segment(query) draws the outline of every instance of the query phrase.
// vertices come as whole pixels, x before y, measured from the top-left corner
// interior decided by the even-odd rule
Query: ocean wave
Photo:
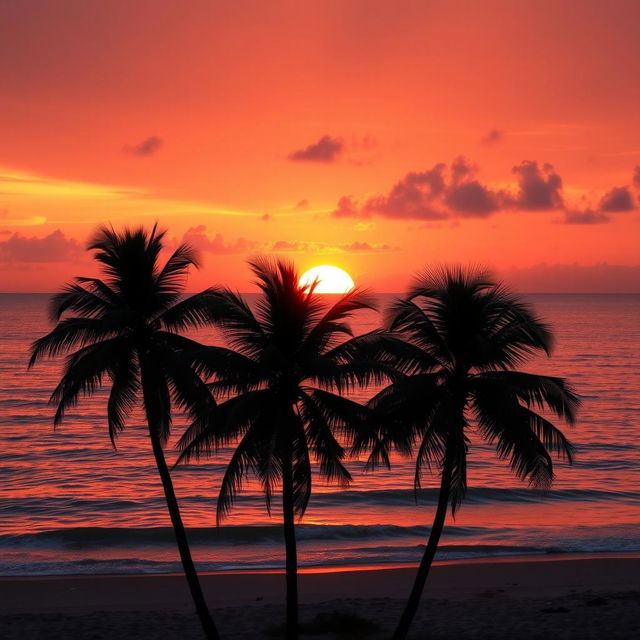
[[[465,497],[465,504],[517,503],[576,502],[615,502],[635,505],[640,503],[640,493],[635,491],[584,489],[562,489],[542,490],[522,488],[475,487],[468,490]],[[165,502],[161,497],[150,497],[137,500],[120,500],[105,498],[80,498],[55,496],[42,498],[34,497],[6,498],[0,504],[0,514],[32,513],[37,514],[55,513],[130,512],[141,510],[163,510]],[[312,498],[312,505],[317,508],[368,505],[379,507],[411,507],[417,504],[435,504],[439,493],[437,488],[422,489],[417,492],[410,488],[402,489],[353,490],[334,492],[316,492]],[[180,501],[183,506],[213,505],[215,501],[212,497],[203,495],[182,496]],[[246,493],[236,497],[236,504],[263,504],[263,494]]]
[[[609,491],[593,489],[552,489],[548,490],[540,489],[514,488],[475,487],[469,489],[465,495],[465,503],[512,502],[521,502],[525,503],[553,501],[571,502],[576,501],[618,501],[640,503],[640,496],[637,492],[629,491]],[[382,504],[399,505],[425,501],[436,503],[440,490],[436,488],[420,489],[417,493],[412,489],[390,489],[363,491],[348,491],[320,493],[315,494],[313,498],[314,502],[323,501],[330,501],[336,503],[378,502]]]
[[[175,541],[173,529],[169,527],[136,528],[114,527],[72,527],[32,533],[0,535],[0,548],[17,547],[44,547],[59,546],[73,548],[107,546],[172,545]],[[303,525],[296,526],[296,534],[299,541],[358,540],[375,540],[399,538],[426,538],[430,528],[423,526],[371,525]],[[218,527],[197,527],[187,529],[191,545],[251,544],[280,542],[282,538],[282,527],[278,525],[252,526],[240,526],[227,525]],[[480,527],[453,526],[447,527],[447,534],[461,537],[479,535],[486,531]]]
[[[182,566],[178,560],[158,560],[138,556],[113,558],[83,557],[61,561],[56,558],[32,558],[27,555],[20,560],[0,559],[0,576],[86,575],[125,574],[161,574],[182,572]],[[336,552],[330,549],[306,557],[300,556],[299,568],[304,568],[379,567],[404,565],[415,566],[422,554],[422,545],[390,546],[348,548],[341,549]],[[565,546],[497,545],[441,545],[436,555],[436,562],[501,557],[532,556],[572,553],[639,552],[639,544],[617,548],[611,548],[597,542]],[[284,551],[266,558],[234,557],[199,559],[195,562],[199,572],[283,570],[284,566]]]

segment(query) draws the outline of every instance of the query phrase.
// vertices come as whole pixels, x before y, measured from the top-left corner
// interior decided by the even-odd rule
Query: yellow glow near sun
[[[336,293],[340,294],[349,292],[355,285],[353,280],[347,272],[335,266],[329,265],[319,265],[308,270],[300,277],[299,286],[304,288],[309,286],[317,280],[319,282],[313,292],[320,293]]]

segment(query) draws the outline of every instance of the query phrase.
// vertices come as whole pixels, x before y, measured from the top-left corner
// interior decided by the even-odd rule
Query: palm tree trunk
[[[151,438],[155,460],[162,483],[169,512],[175,535],[184,571],[190,590],[205,636],[209,640],[219,640],[220,636],[208,609],[191,555],[189,546],[170,474],[159,439],[150,428]]]
[[[160,392],[164,381],[160,379],[158,368],[152,361],[147,360],[144,351],[140,350],[138,354],[140,364],[143,401],[154,457],[161,480],[167,505],[184,571],[194,604],[207,640],[221,640],[218,631],[208,609],[191,555],[188,541],[179,508],[170,474],[165,458],[160,435],[160,425],[164,422],[170,422],[170,415],[164,415],[162,402],[157,400],[163,396]]]
[[[283,515],[286,558],[286,640],[298,640],[298,596],[297,573],[297,548],[295,530],[293,488],[292,463],[290,452],[286,452],[283,461]]]
[[[444,525],[448,506],[451,480],[451,462],[447,458],[444,465],[442,475],[437,508],[427,545],[416,575],[412,589],[398,625],[391,640],[405,640],[421,599],[422,594],[438,545]]]

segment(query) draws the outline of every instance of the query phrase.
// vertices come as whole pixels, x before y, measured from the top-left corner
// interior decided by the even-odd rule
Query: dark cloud
[[[394,185],[388,194],[372,197],[360,206],[349,196],[342,196],[332,216],[337,217],[368,217],[375,215],[398,219],[439,220],[455,214],[465,217],[486,217],[500,208],[501,196],[474,179],[475,168],[463,158],[456,158],[447,171],[447,164],[440,163],[425,172],[410,172]]]
[[[536,161],[523,161],[520,165],[513,167],[512,171],[517,177],[519,190],[517,196],[511,203],[513,207],[528,210],[549,210],[563,208],[564,204],[562,193],[562,179],[554,170],[552,165],[545,163],[540,167]]]
[[[226,242],[221,234],[217,233],[212,237],[206,234],[206,226],[202,225],[191,228],[183,235],[182,241],[189,244],[199,251],[208,252],[216,254],[236,254],[250,251],[255,247],[255,243],[250,242],[242,237],[238,238],[233,242]]]
[[[582,224],[584,225],[599,224],[610,222],[610,217],[600,211],[595,211],[591,209],[587,209],[585,210],[567,210],[565,213],[563,222],[566,224]]]
[[[376,214],[391,218],[410,219],[439,219],[446,216],[439,206],[441,197],[445,191],[446,187],[444,175],[445,164],[441,163],[424,172],[410,172],[392,188],[388,195],[375,197],[368,200],[363,207],[363,214]]]
[[[634,186],[639,189],[640,189],[640,165],[634,168],[633,181]]]
[[[0,262],[36,262],[40,263],[53,262],[62,262],[79,258],[84,252],[83,247],[75,240],[67,237],[59,229],[42,238],[26,237],[19,233],[13,233],[6,241],[0,242]]]
[[[426,221],[474,217],[486,218],[499,211],[561,211],[565,216],[559,221],[569,224],[600,224],[610,222],[612,218],[607,214],[635,210],[634,198],[629,187],[614,187],[601,198],[599,205],[577,209],[568,207],[563,195],[563,181],[551,164],[526,161],[512,168],[518,182],[515,189],[496,190],[476,179],[477,167],[462,157],[458,157],[448,166],[441,162],[425,172],[410,172],[394,185],[388,194],[375,196],[361,203],[350,196],[341,197],[331,216],[338,218],[369,218],[375,215],[393,219],[410,219]],[[640,186],[640,167],[636,167],[635,182]]]
[[[150,156],[155,154],[163,146],[164,142],[162,139],[155,135],[153,135],[143,140],[135,145],[125,145],[124,151],[130,154],[138,156]]]
[[[340,138],[324,135],[315,143],[311,144],[304,148],[293,152],[288,156],[291,161],[309,162],[330,163],[335,162],[344,151],[344,143]]]
[[[498,143],[502,140],[504,136],[503,132],[493,127],[481,140],[481,144],[486,146],[490,146],[494,145]]]
[[[463,217],[486,217],[497,211],[500,207],[499,196],[475,180],[453,185],[448,191],[444,201],[448,207]]]
[[[633,197],[628,187],[614,187],[601,198],[599,209],[603,212],[624,212],[633,210],[635,206],[633,201]]]

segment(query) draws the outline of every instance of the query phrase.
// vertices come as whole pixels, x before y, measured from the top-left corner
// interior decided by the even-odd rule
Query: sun
[[[341,294],[349,292],[355,285],[353,280],[347,272],[338,267],[330,265],[319,265],[308,270],[299,278],[299,286],[303,288],[307,287],[317,281],[318,282],[313,292],[325,294]]]

